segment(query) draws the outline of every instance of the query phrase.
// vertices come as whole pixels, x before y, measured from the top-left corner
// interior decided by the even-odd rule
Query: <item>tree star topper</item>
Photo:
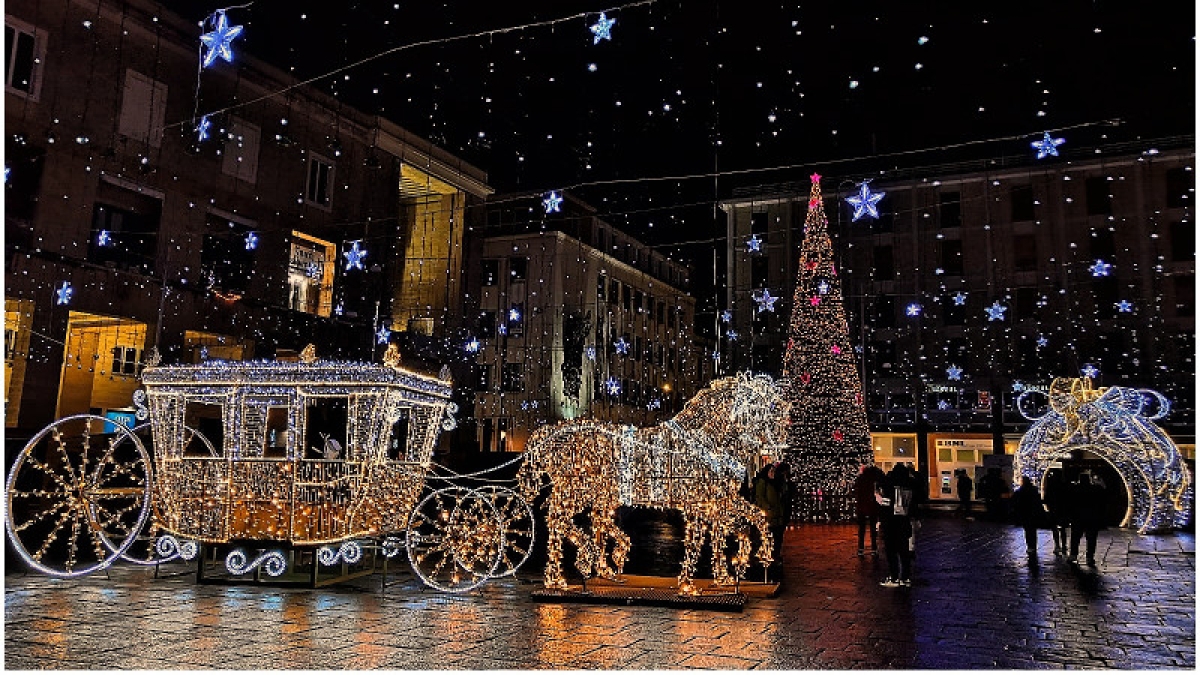
[[[553,212],[561,212],[561,206],[563,198],[554,191],[550,191],[542,201],[543,206],[546,214],[549,214]]]
[[[369,253],[360,247],[360,240],[355,240],[352,244],[350,250],[345,251],[343,255],[348,260],[345,270],[348,271],[355,268],[360,269],[365,269],[362,261]]]
[[[608,19],[603,11],[601,13],[598,22],[590,26],[590,30],[594,35],[593,45],[598,44],[602,39],[611,41],[611,28],[615,23],[615,19]]]
[[[1059,154],[1056,147],[1066,142],[1063,138],[1052,138],[1047,130],[1041,141],[1034,141],[1030,145],[1037,150],[1037,159],[1042,159],[1048,156],[1058,156]]]
[[[854,206],[854,214],[851,222],[856,221],[865,215],[875,219],[880,218],[876,204],[887,194],[883,192],[872,193],[868,185],[869,181],[864,180],[860,185],[860,191],[858,195],[853,196],[846,198],[847,202]]]
[[[213,64],[218,56],[230,63],[233,56],[229,44],[243,32],[243,26],[228,26],[225,10],[217,10],[218,15],[216,27],[212,32],[201,35],[200,40],[208,50],[203,58],[202,67],[207,67]]]

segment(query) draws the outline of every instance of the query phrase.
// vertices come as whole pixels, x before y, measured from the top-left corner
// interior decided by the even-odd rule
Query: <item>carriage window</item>
[[[403,460],[407,458],[408,447],[409,419],[407,413],[404,413],[393,425],[387,451],[388,459],[394,461]]]
[[[195,402],[188,402],[185,411],[184,425],[200,434],[209,441],[219,456],[224,456],[224,433],[222,417],[222,409],[220,405]],[[211,456],[207,447],[202,443],[189,442],[183,449],[184,456]]]
[[[287,456],[288,444],[288,408],[284,406],[272,406],[267,408],[266,421],[264,431],[263,456],[279,458]]]
[[[309,399],[306,406],[304,451],[305,459],[345,459],[347,450],[348,428],[348,399],[344,397],[322,397]]]

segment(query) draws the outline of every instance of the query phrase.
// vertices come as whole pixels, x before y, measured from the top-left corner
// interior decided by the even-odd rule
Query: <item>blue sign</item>
[[[108,411],[105,415],[106,418],[129,428],[134,427],[137,423],[135,412],[121,411]],[[110,422],[105,424],[103,433],[107,434],[116,433],[116,425]]]

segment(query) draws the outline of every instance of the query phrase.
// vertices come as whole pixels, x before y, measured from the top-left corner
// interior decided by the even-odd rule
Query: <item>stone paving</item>
[[[5,577],[5,669],[658,669],[1029,669],[1054,668],[1195,669],[1196,623],[1194,536],[1189,533],[1143,537],[1121,529],[1102,532],[1097,568],[1075,567],[1051,554],[1049,531],[1043,532],[1038,564],[1028,561],[1021,531],[1009,525],[931,517],[920,531],[913,588],[881,588],[886,566],[882,558],[857,558],[851,525],[808,525],[790,529],[785,537],[783,590],[776,599],[753,598],[743,613],[640,607],[538,604],[529,600],[536,578],[502,579],[463,597],[423,589],[409,575],[381,592],[378,577],[314,591],[253,586],[198,586],[191,575],[158,580],[146,569],[123,568],[71,582],[11,573]]]

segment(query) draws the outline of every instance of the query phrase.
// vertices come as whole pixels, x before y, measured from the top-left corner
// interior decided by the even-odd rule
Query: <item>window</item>
[[[954,276],[962,276],[964,269],[962,251],[962,244],[961,240],[943,240],[941,243],[941,255],[940,266],[943,270],[944,274]]]
[[[527,258],[521,257],[511,257],[509,260],[509,272],[511,281],[525,281],[527,278],[527,272],[528,262]]]
[[[288,273],[289,293],[288,305],[290,309],[325,317],[330,316],[331,310],[336,248],[335,244],[293,230],[290,248]]]
[[[256,180],[259,149],[260,131],[258,127],[234,116],[228,126],[223,153],[222,173],[253,184]]]
[[[660,301],[657,304],[657,321],[660,325],[665,322],[666,310],[666,306],[664,302]]]
[[[1086,205],[1088,215],[1111,215],[1112,209],[1108,183],[1105,177],[1096,176],[1087,178],[1085,182],[1086,194]]]
[[[331,194],[333,183],[334,166],[330,160],[310,152],[308,162],[305,195],[305,202],[326,208],[330,207]]]
[[[756,212],[751,214],[751,232],[754,234],[766,234],[768,230],[768,213],[764,212]]]
[[[895,275],[895,270],[892,251],[892,247],[888,246],[876,246],[874,249],[874,264],[875,276],[877,281],[891,281]]]
[[[1195,316],[1195,279],[1193,275],[1187,275],[1174,277],[1175,304],[1177,316]]]
[[[875,343],[872,347],[871,354],[873,361],[874,369],[879,372],[889,372],[894,368],[895,362],[895,344],[890,342]]]
[[[751,288],[763,288],[769,285],[768,277],[769,275],[769,258],[765,256],[756,256],[751,258]]]
[[[1093,290],[1097,307],[1100,312],[1104,312],[1110,314],[1115,314],[1117,310],[1115,306],[1120,299],[1119,294],[1119,283],[1116,277],[1111,276],[1093,279]]]
[[[1033,190],[1031,185],[1018,185],[1012,187],[1011,194],[1011,215],[1014,222],[1034,220],[1034,199]]]
[[[484,259],[481,264],[482,286],[493,286],[498,283],[499,271],[499,261],[494,259]]]
[[[503,365],[502,384],[504,391],[509,392],[519,392],[524,391],[524,381],[522,364],[518,363],[506,363]]]
[[[1030,287],[1017,288],[1016,296],[1014,318],[1018,319],[1035,317],[1038,297],[1037,289]]]
[[[895,324],[895,296],[884,295],[876,297],[876,306],[875,310],[876,320],[876,325],[880,327],[893,327]]]
[[[161,217],[162,203],[159,199],[114,185],[106,181],[100,181],[93,210],[93,220],[88,249],[88,260],[94,263],[148,275],[153,271],[157,247],[157,236]]]
[[[5,45],[7,49],[5,64],[6,91],[36,101],[39,97],[41,82],[41,71],[45,56],[46,33],[14,18],[5,16]]]
[[[607,282],[605,275],[599,275],[597,283],[597,298],[602,301],[606,298]]]
[[[507,326],[508,334],[513,337],[519,337],[523,335],[525,318],[525,311],[523,303],[514,303],[507,314]]]
[[[1187,167],[1170,168],[1166,173],[1166,202],[1168,207],[1176,208],[1188,206],[1191,200],[1191,196],[1194,192],[1193,172]]]
[[[113,357],[111,369],[111,374],[137,375],[139,368],[139,350],[135,347],[117,345],[112,349]]]
[[[1195,258],[1195,226],[1189,222],[1176,222],[1171,225],[1171,253],[1173,261],[1189,261]]]
[[[635,312],[641,313],[643,309],[645,301],[645,296],[642,290],[634,290],[633,308]]]
[[[118,132],[122,135],[134,140],[149,144],[154,147],[159,147],[162,139],[168,89],[166,84],[154,80],[131,69],[127,69],[125,78]]]
[[[619,281],[614,279],[609,281],[609,290],[608,299],[609,303],[615,306],[620,303],[620,289],[621,285]]]
[[[954,294],[942,296],[942,315],[945,325],[952,326],[963,325],[965,321],[967,307],[965,303],[961,305],[957,304]]]
[[[476,391],[489,391],[492,386],[492,366],[489,364],[478,364],[476,367]]]
[[[961,212],[961,193],[957,192],[944,192],[939,195],[939,227],[946,228],[960,227],[962,225]]]
[[[1093,258],[1110,258],[1116,255],[1116,248],[1113,233],[1109,228],[1104,227],[1092,231],[1090,239],[1090,251]],[[1112,263],[1110,259],[1106,261]]]
[[[1015,271],[1031,271],[1036,269],[1037,263],[1037,252],[1036,237],[1031,234],[1014,235],[1013,244],[1013,262]]]
[[[254,251],[247,249],[246,238],[253,228],[243,224],[237,223],[210,215],[208,224],[209,232],[204,235],[201,256],[201,270],[206,283],[209,288],[221,293],[243,295],[249,286],[253,272]]]
[[[483,311],[480,315],[478,329],[478,333],[481,338],[491,338],[495,336],[497,323],[496,314],[494,311]]]

